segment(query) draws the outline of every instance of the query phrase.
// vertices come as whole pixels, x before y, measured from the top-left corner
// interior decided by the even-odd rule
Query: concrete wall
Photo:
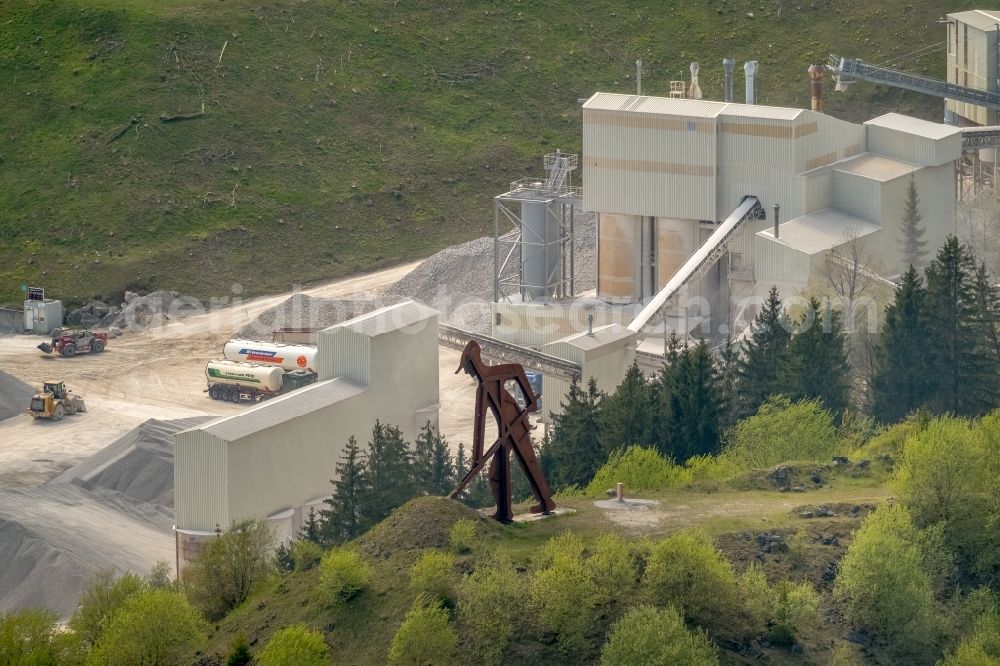
[[[24,324],[25,320],[23,311],[19,310],[7,309],[0,308],[0,332],[10,332],[19,333],[24,331]]]

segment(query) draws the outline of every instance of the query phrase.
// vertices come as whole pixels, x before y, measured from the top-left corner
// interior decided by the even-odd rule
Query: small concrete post
[[[620,503],[624,503],[623,483],[619,481],[616,485],[616,501]]]

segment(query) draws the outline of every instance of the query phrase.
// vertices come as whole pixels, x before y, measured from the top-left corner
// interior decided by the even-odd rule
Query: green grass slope
[[[423,256],[449,244],[484,234],[492,228],[491,198],[515,179],[539,173],[542,152],[580,149],[579,100],[597,90],[630,92],[636,57],[645,60],[644,90],[664,94],[671,79],[686,79],[689,61],[702,62],[701,86],[711,100],[721,97],[722,57],[760,60],[760,103],[808,106],[807,65],[833,51],[881,63],[944,39],[944,29],[933,22],[945,12],[976,6],[967,1],[864,2],[860,0],[763,0],[600,2],[589,0],[486,2],[260,2],[249,0],[7,0],[0,8],[0,303],[20,300],[19,284],[38,284],[70,302],[96,295],[113,298],[124,289],[170,288],[198,296],[228,295],[234,282],[256,295]],[[941,101],[859,83],[844,95],[828,93],[828,113],[858,121],[890,109],[940,119]],[[919,72],[943,76],[943,47],[904,65]],[[200,117],[164,123],[160,118],[202,111]]]

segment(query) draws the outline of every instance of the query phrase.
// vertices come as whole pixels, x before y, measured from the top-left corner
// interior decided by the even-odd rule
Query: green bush
[[[635,553],[626,541],[617,535],[603,534],[597,540],[592,553],[585,563],[595,587],[599,603],[623,603],[631,597],[637,583],[637,565]]]
[[[531,576],[529,591],[531,605],[542,625],[557,634],[559,647],[566,652],[572,652],[582,647],[586,632],[593,624],[595,607],[600,596],[580,556],[576,541],[571,533],[567,532],[549,541],[535,561],[545,563]]]
[[[410,572],[410,588],[418,596],[425,595],[435,600],[453,606],[456,596],[456,585],[454,568],[455,564],[455,557],[451,554],[433,550],[428,550],[423,553],[412,566]]]
[[[276,632],[271,638],[256,659],[257,666],[328,666],[331,662],[331,657],[329,649],[321,633],[302,624],[286,627]]]
[[[81,598],[77,609],[69,620],[69,626],[85,645],[92,646],[97,643],[102,633],[116,611],[132,596],[142,591],[144,587],[142,579],[134,574],[120,574],[112,569],[106,569],[96,573],[89,582]]]
[[[330,597],[335,605],[350,600],[368,587],[372,574],[370,565],[356,551],[346,548],[336,548],[327,552],[323,557],[319,565],[320,573],[320,583],[323,589]]]
[[[203,544],[199,555],[185,572],[186,590],[191,601],[210,618],[221,618],[229,611],[245,601],[254,587],[272,573],[274,561],[271,553],[275,538],[274,530],[262,519],[234,522],[229,529]]]
[[[841,563],[834,590],[836,598],[843,604],[845,618],[852,624],[873,632],[886,641],[900,654],[912,657],[927,653],[937,636],[931,580],[923,568],[923,556],[915,542],[916,534],[906,509],[898,505],[884,505],[865,518]]]
[[[454,523],[450,531],[449,538],[449,542],[452,549],[458,553],[466,553],[472,551],[476,538],[476,524],[474,520],[468,519],[460,519]]]
[[[393,639],[388,658],[389,666],[446,666],[454,662],[458,641],[458,637],[449,620],[447,611],[431,599],[423,598],[417,600],[406,616]]]
[[[771,629],[771,640],[777,646],[791,646],[801,632],[814,628],[818,622],[820,597],[813,587],[807,583],[794,584],[788,581],[781,581],[778,585],[775,594],[775,604]]]
[[[148,590],[130,596],[114,614],[88,658],[87,664],[94,666],[133,666],[137,664],[172,664],[191,663],[194,653],[204,644],[206,627],[204,620],[181,593],[167,590]]]
[[[314,542],[304,539],[298,539],[292,543],[290,550],[290,554],[296,570],[302,571],[310,569],[318,565],[322,558],[323,554],[322,548]]]
[[[678,533],[662,540],[654,545],[648,558],[643,584],[646,597],[651,603],[660,607],[676,606],[690,622],[701,625],[712,631],[732,630],[738,622],[741,609],[736,577],[730,564],[704,535],[694,533]]]
[[[0,663],[4,666],[71,666],[82,662],[82,648],[77,637],[73,633],[60,631],[57,626],[57,615],[46,610],[19,610],[0,614]]]
[[[768,584],[760,564],[754,561],[739,577],[737,581],[738,595],[743,607],[744,619],[741,624],[746,630],[746,634],[750,636],[758,636],[764,633],[770,620],[774,613],[775,601],[775,593]]]
[[[661,611],[646,605],[631,611],[613,625],[601,653],[601,666],[674,666],[682,664],[686,666],[710,666],[718,664],[717,650],[702,631],[692,631],[688,630],[680,613],[673,606]]]
[[[252,656],[249,644],[245,635],[241,632],[236,635],[232,641],[226,659],[226,666],[245,666],[252,661]]]
[[[604,496],[607,490],[616,487],[617,482],[622,482],[627,492],[638,492],[652,490],[660,490],[689,485],[692,479],[690,471],[666,458],[654,449],[634,445],[613,452],[588,485],[586,491],[589,496],[596,497]]]
[[[976,616],[973,622],[972,631],[961,641],[956,650],[941,662],[941,666],[1000,666],[1000,609],[996,604],[996,597],[990,591],[981,590],[972,592],[966,600],[966,605],[972,607],[965,610],[974,612]]]
[[[832,414],[821,406],[819,400],[791,402],[785,396],[774,396],[763,404],[755,415],[737,423],[728,433],[724,455],[743,469],[765,469],[787,461],[802,461],[829,462],[838,450],[838,437]]]
[[[557,557],[562,556],[579,559],[583,554],[585,547],[581,538],[574,532],[567,530],[548,540],[531,554],[531,561],[533,566],[539,569],[549,566]]]
[[[514,633],[523,605],[518,577],[507,556],[490,556],[479,563],[475,570],[461,583],[459,591],[458,613],[466,634],[470,639],[475,662],[489,666],[501,664],[503,654]]]

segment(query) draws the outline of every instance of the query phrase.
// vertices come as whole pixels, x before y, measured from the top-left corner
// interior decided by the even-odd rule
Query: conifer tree
[[[398,427],[376,421],[364,460],[365,501],[361,512],[369,526],[382,520],[394,509],[413,497],[412,454],[407,443]]]
[[[919,210],[919,199],[914,178],[911,174],[907,190],[901,224],[901,236],[899,240],[901,248],[901,253],[906,266],[922,267],[927,251],[927,241],[923,239],[925,230],[922,224],[922,216]]]
[[[314,507],[310,507],[308,514],[298,535],[300,539],[304,539],[312,542],[318,544],[322,543],[322,520],[320,514],[316,511]]]
[[[669,416],[670,454],[677,462],[682,462],[693,456],[716,453],[720,446],[721,422],[726,410],[718,372],[706,342],[702,340],[696,346],[684,348],[675,360]]]
[[[717,367],[719,374],[718,390],[720,399],[725,409],[720,421],[720,427],[723,432],[737,421],[738,399],[737,387],[739,379],[740,355],[739,346],[733,342],[732,337],[727,337],[720,350]]]
[[[675,389],[675,375],[682,347],[681,342],[676,332],[672,332],[666,343],[665,362],[650,385],[650,399],[652,414],[651,436],[655,447],[663,456],[672,456],[673,436],[673,422],[672,418],[673,400]]]
[[[362,508],[366,495],[366,483],[361,453],[355,437],[351,435],[340,461],[335,466],[335,479],[331,481],[333,488],[332,496],[324,501],[326,508],[320,510],[321,519],[320,540],[329,544],[344,542],[359,536],[367,527],[362,514]]]
[[[982,390],[984,382],[989,382],[998,372],[996,360],[982,352],[990,346],[981,325],[976,288],[976,267],[970,251],[953,236],[949,237],[927,269],[927,297],[929,329],[933,352],[930,359],[929,375],[935,382],[931,406],[938,413],[950,412],[962,416],[980,415],[994,406],[993,396]]]
[[[976,322],[981,346],[981,353],[986,360],[987,371],[981,378],[981,389],[986,393],[991,405],[999,404],[998,396],[1000,384],[996,371],[1000,366],[1000,292],[991,282],[990,275],[981,261],[976,270],[975,283],[977,318]]]
[[[848,366],[844,332],[839,315],[828,306],[824,308],[817,299],[811,297],[802,316],[797,324],[795,333],[788,342],[784,360],[779,370],[779,390],[794,401],[819,399],[825,408],[838,416],[847,408],[849,389]]]
[[[423,427],[415,442],[413,460],[413,471],[417,490],[435,496],[444,496],[449,494],[454,486],[454,465],[445,439],[437,433],[428,421]]]
[[[561,403],[562,413],[553,417],[553,432],[550,442],[541,452],[545,461],[542,468],[549,471],[548,481],[555,488],[573,485],[584,485],[589,482],[598,469],[606,460],[599,436],[599,407],[602,397],[597,388],[595,380],[590,378],[586,392],[581,390],[576,379],[572,382],[566,401]]]
[[[605,455],[609,455],[613,450],[636,444],[651,446],[653,440],[651,391],[649,385],[634,362],[614,393],[605,398],[601,406],[601,438]]]
[[[754,319],[750,333],[743,346],[743,354],[739,364],[738,379],[738,416],[742,418],[754,414],[769,396],[780,391],[779,382],[779,371],[784,362],[791,329],[776,287],[772,287],[767,300]]]
[[[932,384],[928,368],[932,344],[929,329],[926,292],[921,276],[915,267],[911,266],[901,279],[893,301],[886,309],[879,342],[875,349],[875,367],[872,382],[873,416],[880,422],[889,424],[897,422],[930,401]]]

